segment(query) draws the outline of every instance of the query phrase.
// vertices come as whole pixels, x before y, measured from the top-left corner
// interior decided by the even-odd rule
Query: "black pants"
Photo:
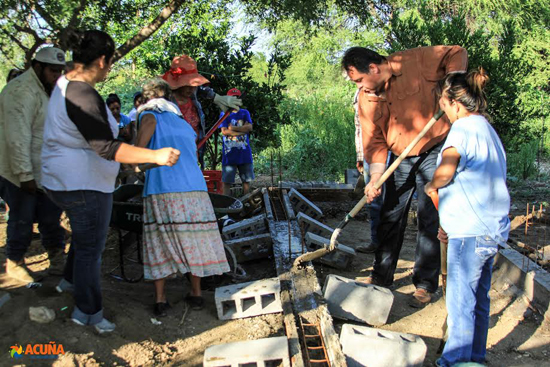
[[[372,275],[377,281],[387,286],[393,283],[394,275],[402,246],[411,202],[416,190],[418,197],[418,228],[413,279],[413,284],[418,288],[423,288],[433,293],[438,287],[438,281],[440,266],[440,245],[437,236],[439,224],[438,214],[429,196],[424,193],[424,186],[432,179],[436,166],[436,160],[442,145],[440,144],[419,156],[409,157],[403,160],[399,166],[386,182],[385,197],[381,213],[381,220],[378,232],[379,246],[375,253],[374,268]],[[392,154],[390,160],[390,165],[398,157]]]

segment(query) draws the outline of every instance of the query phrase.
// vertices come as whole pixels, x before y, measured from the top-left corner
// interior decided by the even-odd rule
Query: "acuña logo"
[[[34,359],[54,359],[61,355],[65,354],[64,349],[62,344],[57,344],[54,342],[50,342],[47,344],[27,344],[25,348],[21,345],[15,345],[10,347],[10,354],[11,358],[20,358],[24,355]]]
[[[16,345],[10,347],[10,354],[11,358],[21,358],[23,351],[22,346],[18,346]]]

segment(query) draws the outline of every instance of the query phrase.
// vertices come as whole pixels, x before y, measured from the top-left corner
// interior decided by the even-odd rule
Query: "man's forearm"
[[[252,130],[252,126],[249,124],[242,126],[233,126],[231,127],[231,131],[244,133],[248,133]]]

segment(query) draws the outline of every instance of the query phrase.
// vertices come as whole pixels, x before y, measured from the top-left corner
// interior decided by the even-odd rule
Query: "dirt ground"
[[[111,233],[104,255],[102,285],[106,317],[118,325],[113,335],[100,336],[95,334],[92,328],[78,326],[69,321],[73,303],[69,295],[56,293],[54,288],[60,277],[45,277],[42,288],[28,289],[6,277],[3,267],[0,276],[0,291],[8,292],[12,297],[0,310],[0,350],[5,352],[0,358],[0,365],[52,366],[201,366],[204,351],[209,345],[284,335],[282,315],[275,314],[233,321],[221,321],[217,319],[213,289],[205,291],[206,307],[201,311],[189,311],[182,325],[180,323],[184,308],[183,297],[189,289],[189,283],[182,278],[170,280],[167,285],[168,297],[172,307],[167,317],[160,319],[161,325],[152,324],[153,285],[145,282],[129,283],[112,278],[109,273],[118,263],[118,247],[115,234]],[[524,301],[509,290],[492,289],[491,319],[488,344],[488,366],[550,366],[550,327],[542,322],[542,317],[529,309]],[[444,301],[440,294],[436,294],[436,300],[423,309],[410,308],[407,301],[414,290],[411,281],[416,233],[411,219],[406,235],[393,290],[395,298],[386,329],[420,335],[429,347],[424,366],[435,366],[445,313]],[[57,360],[33,360],[26,356],[20,359],[11,359],[9,355],[10,346],[17,344],[51,343],[62,344],[66,354]],[[328,274],[335,273],[350,278],[367,276],[372,262],[372,255],[359,254],[347,271],[339,271],[323,266],[316,267],[321,284]],[[354,247],[366,241],[370,237],[365,214],[360,214],[358,219],[346,227],[340,238],[342,243]],[[324,223],[334,227],[352,207],[354,203],[325,203],[318,203],[325,213]],[[46,254],[36,238],[25,259],[30,269],[44,274],[49,264]],[[249,264],[242,264],[251,280],[276,276],[272,258]],[[56,311],[56,318],[51,324],[39,324],[29,320],[28,312],[29,306],[46,306]],[[0,248],[5,246],[5,221],[0,226]],[[135,265],[129,265],[130,276],[138,271]],[[338,334],[343,322],[336,320],[335,324]],[[5,263],[4,251],[0,250],[0,262]],[[232,280],[225,278],[218,283],[227,284]]]

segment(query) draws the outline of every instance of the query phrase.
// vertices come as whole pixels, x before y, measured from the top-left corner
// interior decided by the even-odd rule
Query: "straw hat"
[[[170,86],[173,91],[183,86],[199,86],[209,82],[209,80],[199,74],[197,68],[196,62],[190,57],[186,55],[174,57],[171,67],[162,77]]]

